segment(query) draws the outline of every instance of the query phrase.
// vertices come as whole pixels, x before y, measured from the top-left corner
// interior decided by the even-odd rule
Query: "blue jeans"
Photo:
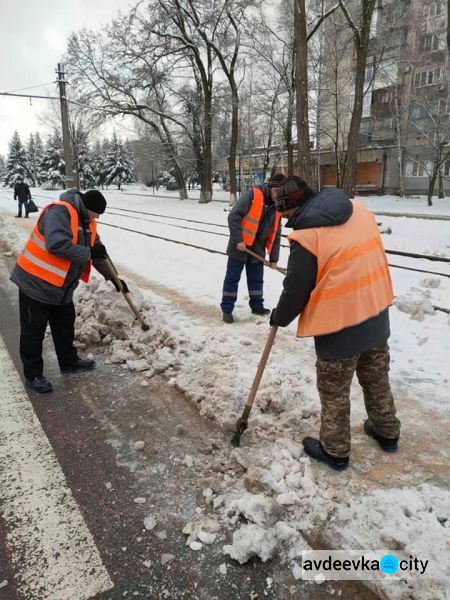
[[[229,257],[227,264],[227,268],[223,288],[223,292],[221,308],[224,313],[232,314],[237,297],[239,281],[244,267],[246,269],[247,283],[249,295],[249,305],[252,310],[258,310],[264,307],[263,292],[263,277],[264,267],[263,263],[257,263],[251,262],[249,257],[245,263]]]

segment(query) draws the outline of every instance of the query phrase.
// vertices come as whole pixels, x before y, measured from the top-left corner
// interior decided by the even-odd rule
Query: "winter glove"
[[[120,282],[122,286],[122,289],[120,289],[119,284],[118,286],[117,280],[111,280],[117,292],[121,292],[122,291],[126,293],[129,293],[129,289],[126,283],[123,279],[119,279]]]
[[[274,322],[274,316],[276,311],[276,307],[275,309],[272,309],[270,317],[270,322],[269,320],[270,326],[274,326],[278,325]]]
[[[104,245],[100,243],[98,243],[91,247],[91,259],[105,259],[107,258],[107,254],[106,249]]]

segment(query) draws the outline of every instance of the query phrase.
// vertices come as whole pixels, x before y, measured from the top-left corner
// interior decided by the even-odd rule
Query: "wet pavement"
[[[186,546],[186,537],[182,531],[187,522],[206,516],[215,517],[205,503],[202,491],[215,476],[213,440],[218,449],[229,443],[229,435],[199,416],[197,410],[162,377],[149,378],[147,387],[142,387],[143,376],[104,362],[105,355],[99,354],[97,369],[90,373],[64,376],[59,373],[51,339],[45,338],[45,373],[54,385],[54,393],[42,396],[30,393],[30,401],[54,450],[67,481],[114,585],[114,589],[97,596],[98,600],[180,598],[231,600],[249,598],[299,598],[321,600],[331,596],[357,600],[373,598],[371,593],[335,583],[313,584],[294,580],[289,567],[276,558],[263,565],[259,560],[239,566],[221,553],[223,545],[229,542],[230,533],[221,531],[215,544],[196,552]],[[6,278],[14,259],[4,257],[5,248],[0,248],[0,331],[19,372],[18,339],[17,290]],[[0,600],[38,600],[24,597],[14,579],[16,569],[12,564],[5,523],[0,519],[0,581],[7,578],[8,586],[0,590]],[[157,523],[151,532],[144,528],[144,519],[151,514]],[[188,468],[184,463],[186,453],[196,458],[196,466]],[[144,449],[139,452],[134,448],[135,441],[145,441]],[[227,575],[219,573],[221,563],[227,563]],[[163,555],[174,555],[171,561],[162,565]],[[136,504],[134,498],[145,498],[145,504]]]

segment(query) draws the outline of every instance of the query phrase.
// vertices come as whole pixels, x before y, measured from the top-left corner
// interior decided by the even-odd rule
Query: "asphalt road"
[[[42,396],[30,393],[25,408],[32,407],[56,457],[56,467],[61,471],[83,521],[92,537],[101,563],[114,587],[94,596],[99,600],[184,598],[229,600],[249,598],[295,598],[322,600],[331,596],[354,600],[374,598],[372,594],[338,582],[319,585],[295,581],[288,566],[275,559],[266,564],[256,561],[239,566],[222,554],[222,547],[231,537],[224,531],[214,545],[195,553],[188,547],[182,530],[186,523],[202,516],[209,516],[201,491],[215,475],[211,441],[215,439],[218,449],[229,443],[229,437],[200,417],[179,392],[169,386],[163,378],[151,378],[148,388],[140,386],[143,377],[107,363],[99,355],[97,369],[90,373],[64,376],[59,373],[50,337],[44,344],[45,373],[54,385],[55,393]],[[23,574],[36,557],[37,548],[25,541],[19,556],[10,536],[14,516],[8,508],[8,518],[4,518],[2,500],[0,492],[0,585],[5,579],[9,583],[0,589],[0,600],[40,600],[44,598],[62,599],[46,588],[45,573],[41,573],[40,591],[30,596]],[[0,333],[17,370],[21,374],[18,343],[17,289],[7,280],[13,259],[4,257],[5,248],[0,246]],[[67,598],[86,598],[80,574],[80,588],[69,590]],[[155,529],[147,532],[142,523],[149,514],[157,520]],[[183,462],[186,453],[196,457],[195,468],[186,468]],[[144,451],[138,453],[134,448],[134,441],[145,441]],[[173,555],[171,562],[162,565],[163,555]],[[221,563],[227,563],[227,575],[219,573]],[[34,529],[42,528],[44,539],[47,526],[39,522]],[[145,504],[136,504],[134,498],[145,498]],[[9,499],[14,514],[14,499]]]

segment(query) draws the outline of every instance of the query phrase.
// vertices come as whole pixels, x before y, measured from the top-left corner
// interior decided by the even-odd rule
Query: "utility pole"
[[[60,98],[62,129],[64,150],[65,170],[65,180],[67,188],[78,187],[78,178],[75,173],[73,167],[73,161],[70,141],[69,120],[66,91],[66,84],[64,68],[62,64],[58,63],[56,72],[58,76],[58,82]]]

